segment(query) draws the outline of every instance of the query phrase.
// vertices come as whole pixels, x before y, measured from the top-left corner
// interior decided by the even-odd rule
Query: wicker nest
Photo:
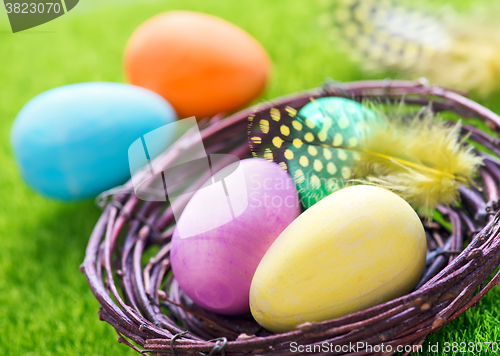
[[[290,346],[330,344],[328,354],[366,355],[375,353],[376,349],[352,350],[344,346],[361,342],[367,345],[385,345],[385,354],[395,353],[397,345],[421,345],[426,335],[436,331],[476,304],[494,286],[500,282],[500,272],[489,278],[500,262],[499,207],[500,158],[481,152],[476,152],[484,157],[484,164],[480,169],[479,189],[460,187],[462,203],[460,208],[439,206],[439,210],[452,226],[452,233],[436,222],[425,222],[428,248],[427,265],[419,284],[412,293],[380,305],[340,318],[319,323],[306,323],[287,333],[273,334],[260,327],[250,316],[228,317],[213,314],[198,307],[183,295],[172,275],[169,258],[170,242],[175,222],[172,210],[166,202],[142,202],[131,192],[132,182],[128,183],[105,200],[104,210],[92,233],[81,270],[86,276],[91,289],[101,306],[98,316],[116,329],[119,341],[142,353],[161,354],[242,354],[298,355]],[[278,99],[237,113],[227,118],[218,117],[200,123],[202,137],[207,153],[228,153],[244,158],[250,155],[247,139],[247,118],[255,113],[255,119],[268,114],[272,106],[284,113],[287,106],[298,110],[313,98],[328,96],[347,97],[358,101],[380,99],[430,107],[434,111],[452,111],[464,118],[478,118],[484,120],[492,130],[500,132],[500,117],[455,91],[419,82],[389,81],[365,81],[339,85],[333,84]],[[463,134],[500,157],[500,142],[474,126],[463,125]],[[157,161],[164,166],[180,155],[189,142],[189,132],[176,142],[174,146],[159,157]]]

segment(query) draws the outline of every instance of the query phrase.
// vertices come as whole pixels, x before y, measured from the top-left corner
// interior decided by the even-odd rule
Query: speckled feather
[[[390,0],[339,0],[334,6],[327,9],[322,17],[322,22],[332,38],[343,43],[351,57],[359,62],[370,71],[395,70],[408,77],[425,77],[433,82],[465,90],[474,90],[481,95],[487,95],[500,86],[500,30],[497,19],[490,14],[485,15],[478,12],[467,16],[454,14],[448,7],[447,11],[425,11],[421,7],[415,8]]]

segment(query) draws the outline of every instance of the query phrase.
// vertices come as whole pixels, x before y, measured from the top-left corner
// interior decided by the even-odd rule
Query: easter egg
[[[156,16],[143,23],[134,33],[128,43],[125,54],[125,70],[129,82],[157,92],[169,101],[181,117],[195,116],[199,119],[212,116],[220,112],[229,113],[252,101],[262,92],[268,79],[270,68],[270,60],[264,48],[250,35],[238,27],[224,20],[210,15],[187,11],[171,11]]]
[[[359,158],[359,152],[348,150],[338,150],[339,146],[357,149],[365,139],[365,134],[371,126],[380,125],[378,117],[375,112],[355,101],[339,97],[323,97],[310,102],[300,109],[298,116],[305,119],[304,129],[308,128],[308,124],[316,129],[310,130],[313,138],[318,137],[317,142],[330,142],[333,147],[323,147],[318,151],[323,154],[317,154],[318,150],[315,144],[311,145],[305,141],[303,145],[288,144],[291,159],[287,160],[290,175],[295,178],[301,201],[307,209],[323,198],[342,188],[345,180],[352,178],[354,164]],[[312,174],[308,174],[307,164],[304,167],[303,157],[317,167]]]
[[[261,159],[252,158],[237,162],[223,169],[221,174],[235,170],[224,179],[226,188],[213,184],[197,191],[191,199],[180,217],[173,235],[171,250],[171,263],[174,275],[182,290],[196,303],[206,309],[221,314],[238,314],[249,312],[249,292],[251,282],[255,269],[269,247],[280,234],[300,213],[298,197],[294,184],[289,176],[278,164]],[[231,206],[229,214],[227,207],[228,202]],[[227,197],[223,191],[229,192]]]
[[[426,255],[426,242],[424,229],[420,219],[408,203],[394,193],[379,187],[359,185],[342,189],[325,198],[301,214],[276,240],[264,256],[256,271],[251,284],[250,303],[253,316],[260,325],[274,332],[288,331],[305,322],[319,322],[339,317],[368,308],[408,293],[415,286],[423,271]]]
[[[64,200],[68,200],[92,197],[129,179],[128,148],[137,139],[151,131],[176,120],[176,115],[170,104],[157,94],[143,88],[125,84],[101,82],[92,82],[69,85],[49,90],[37,96],[28,102],[17,115],[11,133],[11,140],[17,164],[25,181],[36,191],[46,196]],[[157,155],[169,145],[172,137],[166,137],[149,146],[150,156]]]

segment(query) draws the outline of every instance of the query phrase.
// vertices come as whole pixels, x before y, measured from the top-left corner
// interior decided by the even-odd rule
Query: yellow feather
[[[378,116],[383,118],[383,125],[370,127],[362,144],[362,155],[355,168],[356,177],[365,177],[370,182],[392,190],[406,200],[416,208],[421,208],[427,213],[439,204],[449,205],[457,202],[459,197],[458,189],[461,184],[469,184],[476,173],[478,166],[482,164],[482,160],[472,152],[472,147],[459,142],[460,123],[452,126],[434,118],[432,114],[428,113],[422,118],[417,116],[410,120],[406,119],[401,116],[388,117],[379,111]]]

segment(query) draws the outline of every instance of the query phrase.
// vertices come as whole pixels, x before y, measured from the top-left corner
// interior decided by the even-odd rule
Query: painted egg
[[[300,215],[275,241],[263,258],[256,271],[251,285],[250,298],[251,311],[257,322],[265,328],[275,332],[288,331],[305,322],[319,322],[339,317],[368,308],[408,293],[415,286],[423,271],[426,255],[426,242],[424,228],[418,216],[408,203],[394,193],[379,187],[359,185],[342,189],[325,198]]]
[[[324,135],[323,139],[334,147],[323,147],[318,150],[316,146],[307,144],[307,140],[303,145],[288,145],[290,151],[295,159],[288,160],[288,167],[290,175],[296,178],[297,189],[302,202],[307,209],[323,198],[338,190],[343,188],[342,182],[352,178],[353,168],[360,155],[355,151],[346,150],[338,150],[339,146],[350,148],[359,148],[359,143],[365,141],[365,134],[370,127],[379,125],[379,119],[374,111],[353,100],[337,97],[323,97],[308,103],[299,111],[298,116],[307,119],[302,129],[307,129],[308,123],[315,127],[318,138],[321,142],[320,135]],[[300,174],[308,167],[303,167],[306,162],[316,167],[314,174]],[[306,157],[307,161],[302,162],[302,157]]]
[[[171,11],[153,17],[140,26],[132,36],[128,44],[125,55],[126,76],[131,84],[138,85],[157,92],[169,101],[181,117],[195,116],[199,119],[212,116],[221,112],[229,113],[252,101],[263,91],[270,72],[270,60],[264,48],[250,35],[238,27],[224,20],[210,15],[187,11]]]
[[[237,162],[221,171],[222,176],[226,176],[223,180],[199,190],[192,197],[179,219],[172,239],[171,262],[174,275],[182,290],[196,303],[206,309],[222,314],[238,314],[249,312],[249,293],[251,281],[255,270],[268,248],[279,235],[300,213],[297,191],[291,178],[278,164],[261,159],[252,158]]]
[[[59,199],[68,200],[92,197],[129,179],[128,148],[137,139],[151,131],[176,120],[176,115],[170,104],[157,94],[143,88],[125,84],[101,82],[92,82],[69,85],[49,90],[35,97],[24,106],[16,118],[11,133],[11,140],[17,164],[25,181],[36,191],[46,196]],[[150,147],[151,152],[159,153],[169,145],[172,138],[168,137],[156,143],[157,147]]]

